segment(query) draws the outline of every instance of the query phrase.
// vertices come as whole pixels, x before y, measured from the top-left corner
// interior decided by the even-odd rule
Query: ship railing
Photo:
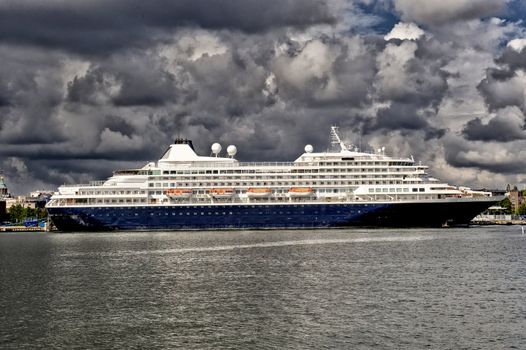
[[[290,167],[296,164],[293,162],[238,162],[234,163],[216,162],[207,162],[202,164],[198,163],[192,164],[192,167],[201,168],[228,168],[249,167]]]
[[[239,166],[246,167],[253,167],[262,166],[266,167],[270,166],[283,167],[288,167],[293,166],[296,164],[292,162],[243,162],[239,164],[241,165]]]
[[[105,181],[92,181],[87,184],[64,184],[60,187],[91,187],[100,186],[104,185]]]

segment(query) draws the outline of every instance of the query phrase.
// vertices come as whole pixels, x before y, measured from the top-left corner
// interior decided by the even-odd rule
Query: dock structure
[[[47,231],[46,227],[35,226],[31,227],[27,227],[23,225],[19,225],[15,226],[0,226],[0,232],[45,232]]]
[[[522,219],[504,219],[482,218],[476,218],[470,222],[472,223],[470,224],[479,225],[526,225],[526,220]]]
[[[522,215],[510,214],[506,214],[506,208],[497,205],[489,208],[484,212],[475,217],[471,222],[471,224],[478,225],[526,225],[526,216]]]
[[[47,219],[41,219],[39,220],[31,220],[19,223],[12,223],[8,224],[0,225],[0,232],[47,232],[54,228],[52,226]]]

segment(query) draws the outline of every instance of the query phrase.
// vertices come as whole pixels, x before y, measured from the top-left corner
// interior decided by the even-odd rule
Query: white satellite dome
[[[309,144],[308,143],[305,147],[305,152],[308,153],[312,153],[313,151],[313,146]]]
[[[227,147],[227,151],[228,155],[232,157],[236,155],[237,151],[237,147],[234,145],[230,145]]]
[[[222,146],[218,143],[214,143],[213,145],[212,143],[211,149],[212,153],[217,156],[221,151],[222,150]]]

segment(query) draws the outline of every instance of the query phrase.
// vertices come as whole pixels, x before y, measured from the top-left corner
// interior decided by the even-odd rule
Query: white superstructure
[[[209,204],[230,202],[243,203],[349,202],[374,202],[435,201],[440,199],[485,196],[492,196],[485,192],[474,192],[467,188],[458,188],[428,176],[426,166],[415,164],[413,158],[400,158],[387,156],[382,148],[376,153],[365,153],[346,145],[339,136],[337,127],[331,127],[331,143],[340,149],[334,151],[314,152],[312,146],[307,145],[304,153],[293,162],[240,162],[234,158],[237,149],[232,145],[227,148],[228,157],[218,157],[222,147],[215,143],[212,148],[213,156],[198,156],[189,140],[177,139],[157,162],[151,162],[139,169],[116,171],[108,180],[84,185],[63,185],[53,196],[47,207],[76,206],[133,206],[199,204]]]

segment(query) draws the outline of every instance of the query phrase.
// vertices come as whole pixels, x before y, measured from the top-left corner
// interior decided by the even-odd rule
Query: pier
[[[479,215],[471,221],[471,224],[478,225],[526,225],[526,220],[523,216],[515,215]]]
[[[51,226],[47,219],[41,219],[39,220],[28,220],[24,222],[11,223],[7,223],[3,225],[0,225],[0,232],[48,232]]]
[[[27,227],[23,225],[18,225],[14,226],[0,226],[0,232],[46,232],[47,230],[46,226],[42,227],[38,226]]]

